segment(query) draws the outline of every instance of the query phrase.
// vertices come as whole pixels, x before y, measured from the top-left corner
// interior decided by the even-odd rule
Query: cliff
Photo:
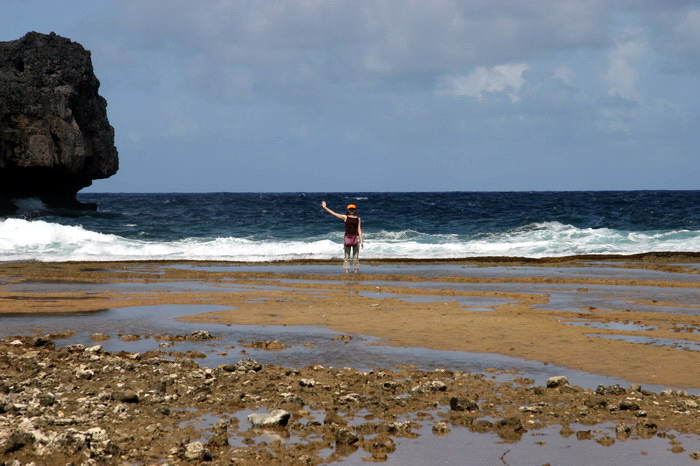
[[[0,214],[12,212],[15,208],[12,201],[19,198],[40,198],[47,206],[77,208],[90,208],[76,201],[76,193],[96,179],[107,178],[118,171],[118,155],[114,142],[114,130],[109,124],[106,113],[107,101],[98,94],[99,82],[94,74],[90,53],[77,43],[53,33],[49,35],[31,32],[18,40],[0,43]]]

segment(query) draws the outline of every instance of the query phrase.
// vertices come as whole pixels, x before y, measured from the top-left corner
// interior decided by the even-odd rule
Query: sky
[[[700,189],[700,0],[239,0],[0,0],[0,41],[16,40],[29,31],[52,32],[74,40],[90,50],[120,157],[120,172],[107,180],[96,180],[86,192],[274,192],[495,191]]]

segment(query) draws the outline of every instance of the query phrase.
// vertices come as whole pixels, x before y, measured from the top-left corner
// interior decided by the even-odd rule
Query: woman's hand
[[[326,208],[326,203],[327,202],[323,201],[321,203],[322,208],[326,209],[324,208]]]

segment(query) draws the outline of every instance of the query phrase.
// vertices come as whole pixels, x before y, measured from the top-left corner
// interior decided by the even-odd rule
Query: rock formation
[[[106,100],[98,94],[99,82],[93,71],[90,53],[77,43],[53,33],[47,34],[31,32],[18,40],[0,43],[0,214],[9,213],[16,209],[11,200],[22,198],[39,198],[50,207],[90,208],[76,200],[76,192],[90,185],[94,179],[106,178],[116,173],[118,166],[118,156],[114,141],[114,130],[109,124],[106,113]]]

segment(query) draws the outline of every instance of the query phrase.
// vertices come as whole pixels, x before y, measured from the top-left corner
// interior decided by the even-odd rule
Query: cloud
[[[211,73],[185,73],[181,83],[193,89],[230,88],[227,95],[249,97],[251,92],[284,98],[318,92],[318,82],[349,89],[396,88],[397,84],[430,88],[438,76],[455,75],[464,70],[481,66],[488,68],[504,63],[528,62],[530,58],[563,48],[600,47],[605,43],[606,10],[604,0],[545,0],[534,2],[507,0],[485,3],[481,0],[360,0],[349,2],[310,0],[213,0],[203,3],[186,0],[115,1],[109,20],[118,22],[128,49],[171,56],[182,62],[185,68],[201,67]],[[114,44],[117,52],[124,44]]]
[[[574,85],[576,78],[576,73],[574,69],[569,66],[562,65],[555,68],[552,74],[553,78],[565,84],[570,87]]]
[[[491,68],[477,67],[475,71],[467,75],[448,76],[441,79],[438,85],[437,94],[459,97],[464,96],[483,100],[485,94],[501,93],[506,92],[512,103],[517,103],[520,99],[520,92],[525,82],[522,74],[529,69],[528,64],[507,64],[495,66]]]
[[[675,48],[681,51],[696,54],[700,54],[700,8],[690,8],[677,24],[673,30],[673,35]]]
[[[609,95],[631,100],[640,100],[642,96],[638,88],[639,74],[637,70],[637,65],[648,51],[645,41],[643,30],[635,27],[629,27],[624,29],[617,39],[613,47],[608,54],[608,67],[606,72],[604,78],[608,85],[608,91]]]

